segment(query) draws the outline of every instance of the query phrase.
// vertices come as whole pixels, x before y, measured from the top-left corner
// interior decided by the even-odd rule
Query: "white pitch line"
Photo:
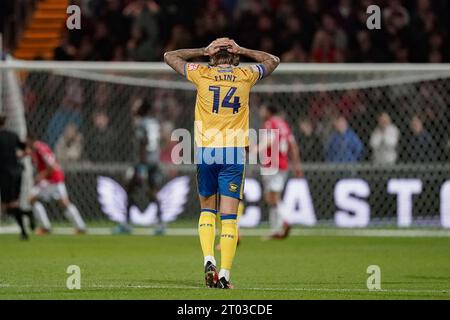
[[[379,290],[359,289],[345,289],[334,288],[336,289],[330,288],[243,288],[240,290],[259,291],[300,291],[311,292],[315,291],[320,292],[355,292],[378,293],[437,293],[450,294],[450,290],[444,290],[412,289],[413,290],[407,289],[383,289]]]
[[[239,287],[232,290],[237,291],[276,291],[299,292],[323,292],[346,293],[375,293],[373,294],[382,293],[420,293],[443,294],[450,294],[450,289],[444,289],[440,290],[432,289],[385,289],[377,290],[342,288],[284,288],[270,287],[264,288],[258,287],[254,288],[248,287]],[[82,286],[81,290],[86,289],[170,289],[181,290],[185,289],[198,290],[205,290],[205,287],[195,286],[175,286],[153,285],[118,285],[112,284],[110,285],[94,284],[92,285],[86,285]],[[57,289],[64,288],[63,286],[49,285],[22,285],[0,284],[0,287],[9,288],[21,288],[34,289],[50,288]]]
[[[383,292],[387,293],[391,292],[404,293],[441,293],[450,294],[450,289],[446,290],[420,289],[383,289],[379,290],[357,289],[323,288],[279,288],[275,287],[261,288],[248,288],[244,287],[240,288],[238,287],[233,290],[258,291],[300,291],[311,292],[315,291],[320,292],[363,292],[372,293]],[[189,286],[169,286],[147,285],[128,285],[124,286],[118,285],[93,285],[90,287],[103,288],[125,288],[148,289],[204,289],[203,287]]]
[[[292,229],[291,236],[321,236],[344,237],[411,237],[434,238],[450,238],[450,230],[442,229],[351,229],[329,228],[299,228]],[[198,232],[196,228],[170,228],[166,230],[168,236],[197,236]],[[242,228],[241,232],[243,236],[264,236],[270,233],[270,229],[246,229]],[[112,235],[111,228],[88,228],[88,234],[93,235]],[[153,235],[153,228],[135,228],[132,235],[140,235],[142,236]],[[69,235],[73,234],[73,229],[63,227],[54,229],[52,234],[61,235]],[[0,234],[14,234],[18,232],[18,228],[13,226],[0,227]]]

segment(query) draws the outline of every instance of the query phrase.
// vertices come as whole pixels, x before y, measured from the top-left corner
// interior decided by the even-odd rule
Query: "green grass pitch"
[[[238,250],[232,277],[236,289],[227,291],[203,288],[202,259],[198,238],[193,236],[101,236],[97,235],[75,236],[54,235],[46,237],[34,237],[28,242],[20,242],[16,235],[0,235],[0,299],[450,299],[450,238],[401,238],[297,236],[278,242],[264,242],[258,237],[245,237]],[[368,265],[378,265],[381,269],[381,291],[369,291],[365,285],[369,276],[366,272]],[[68,265],[78,265],[81,269],[81,290],[70,290],[66,289],[67,269]]]

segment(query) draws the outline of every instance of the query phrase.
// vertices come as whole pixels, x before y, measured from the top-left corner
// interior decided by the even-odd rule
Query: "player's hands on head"
[[[218,52],[221,48],[230,46],[230,42],[229,38],[218,38],[212,42],[206,47],[204,51],[204,55],[209,56],[211,56]]]
[[[228,50],[229,52],[235,54],[241,54],[242,50],[242,46],[241,48],[234,40],[230,39],[229,38],[227,42],[229,47]]]

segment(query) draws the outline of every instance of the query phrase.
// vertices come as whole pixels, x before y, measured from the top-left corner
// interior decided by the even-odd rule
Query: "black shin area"
[[[30,210],[25,210],[21,209],[22,216],[26,216],[28,217],[31,230],[34,230],[36,225],[34,216],[32,211]]]
[[[7,210],[7,213],[13,216],[15,219],[20,228],[22,236],[27,234],[26,231],[23,221],[23,217],[22,210],[19,208],[11,208]]]

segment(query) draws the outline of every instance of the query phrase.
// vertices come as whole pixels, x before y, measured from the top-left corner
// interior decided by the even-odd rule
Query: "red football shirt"
[[[64,174],[59,163],[58,163],[54,154],[48,145],[37,140],[34,144],[34,150],[32,156],[33,163],[37,170],[39,174],[40,173],[46,170],[48,166],[53,166],[53,170],[46,178],[51,184],[55,184],[59,183],[64,182]]]
[[[288,170],[289,164],[289,144],[294,138],[291,130],[289,126],[286,121],[279,117],[273,116],[266,121],[263,126],[263,129],[271,129],[270,133],[274,134],[271,147],[270,145],[264,153],[268,159],[263,159],[263,167],[269,167],[272,165],[272,161],[268,160],[272,158],[272,149],[278,150],[278,169],[282,171]]]

